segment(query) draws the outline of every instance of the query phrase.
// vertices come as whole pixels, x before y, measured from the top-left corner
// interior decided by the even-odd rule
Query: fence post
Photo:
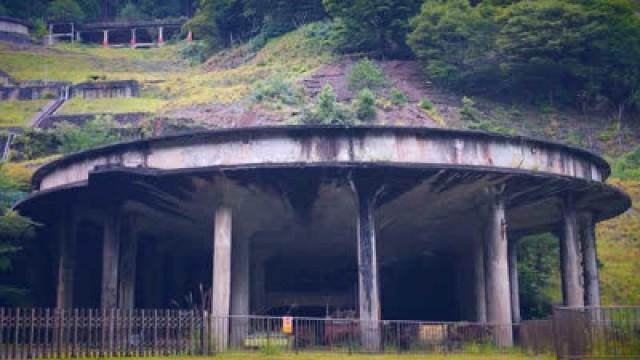
[[[559,342],[559,331],[557,322],[558,320],[558,310],[557,306],[553,306],[552,309],[552,327],[553,341],[556,354],[556,359],[558,360],[562,359],[560,346]]]

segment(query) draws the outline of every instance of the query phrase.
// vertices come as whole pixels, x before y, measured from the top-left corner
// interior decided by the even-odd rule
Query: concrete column
[[[119,265],[120,229],[119,212],[115,207],[107,210],[104,221],[103,244],[103,252],[102,281],[101,304],[102,309],[112,309],[117,307],[118,275]]]
[[[78,31],[76,33],[76,41],[81,42],[82,40],[81,33],[82,32]]]
[[[48,45],[50,46],[53,45],[53,25],[51,24],[49,26]]]
[[[136,220],[135,215],[129,214],[123,218],[121,227],[122,241],[120,252],[120,260],[118,302],[119,308],[127,310],[133,310],[135,305],[136,267],[137,251],[138,241],[136,227]]]
[[[521,319],[520,309],[519,294],[519,284],[517,264],[517,242],[514,238],[514,241],[510,241],[508,245],[509,271],[510,290],[511,296],[512,322],[516,324],[520,323]]]
[[[136,30],[137,29],[133,28],[131,30],[131,38],[130,42],[131,48],[136,48]]]
[[[193,36],[192,31],[189,31],[187,35],[186,41],[189,43],[191,43],[193,40]]]
[[[103,42],[102,44],[104,48],[108,48],[109,46],[109,31],[107,30],[103,30]]]
[[[265,302],[266,294],[266,272],[265,265],[267,257],[263,251],[256,251],[256,249],[251,249],[251,255],[252,259],[250,279],[251,283],[250,290],[251,314],[260,315],[267,311]]]
[[[164,37],[163,32],[163,28],[162,26],[158,28],[158,44],[159,46],[163,46],[164,44]]]
[[[362,345],[366,351],[380,351],[380,326],[381,314],[378,273],[374,211],[377,194],[377,190],[371,188],[370,184],[357,184],[352,181],[351,185],[356,195],[356,199],[358,212],[357,217],[357,239],[358,271],[359,318],[361,322],[361,331]]]
[[[72,308],[73,304],[73,288],[74,280],[75,258],[76,241],[77,233],[75,215],[73,209],[70,208],[63,211],[58,222],[58,229],[57,229],[59,245],[58,280],[57,286],[56,303],[57,308]]]
[[[581,232],[582,251],[584,267],[584,301],[586,306],[592,306],[596,307],[600,306],[600,299],[599,276],[597,262],[597,257],[595,229],[595,225],[592,213],[586,213],[582,215]]]
[[[489,192],[489,209],[486,227],[486,265],[487,319],[488,323],[495,326],[496,341],[498,346],[506,347],[512,345],[512,335],[511,298],[509,280],[508,253],[507,226],[505,214],[505,199],[502,193],[503,189],[491,188]]]
[[[564,198],[563,207],[563,228],[560,238],[561,271],[563,298],[563,302],[565,306],[576,307],[580,307],[584,306],[584,301],[582,288],[580,282],[580,256],[578,246],[578,239],[579,235],[575,205],[575,200],[573,194],[568,193]]]
[[[239,317],[233,319],[231,325],[231,342],[235,345],[241,345],[249,330],[247,316],[249,315],[250,297],[250,249],[248,236],[239,236],[233,239],[232,250],[232,259],[231,266],[232,270],[231,277],[231,315]]]
[[[214,228],[213,278],[212,295],[212,333],[214,337],[213,341],[218,351],[223,351],[227,349],[229,334],[228,317],[230,313],[231,283],[231,257],[232,215],[231,208],[223,205],[218,208],[215,213]]]
[[[475,312],[475,321],[479,323],[487,323],[486,302],[486,291],[485,272],[484,259],[485,255],[484,242],[482,237],[475,242],[475,249],[472,260],[473,264],[474,280]]]

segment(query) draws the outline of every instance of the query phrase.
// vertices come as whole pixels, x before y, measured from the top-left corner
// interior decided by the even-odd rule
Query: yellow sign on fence
[[[293,332],[293,318],[289,316],[284,316],[282,319],[282,332],[286,334],[292,334]]]

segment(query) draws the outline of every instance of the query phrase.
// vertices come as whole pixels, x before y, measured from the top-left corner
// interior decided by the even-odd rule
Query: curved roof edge
[[[278,133],[293,133],[297,135],[313,135],[313,133],[322,132],[344,131],[351,132],[382,131],[423,134],[428,133],[449,136],[463,135],[473,138],[481,138],[517,142],[529,142],[543,145],[562,150],[585,157],[592,161],[603,172],[603,181],[607,179],[611,173],[611,168],[607,161],[592,151],[570,145],[552,141],[517,135],[509,135],[472,130],[448,129],[421,127],[387,126],[354,126],[292,125],[290,126],[268,126],[233,128],[194,131],[147,138],[124,141],[97,147],[83,151],[69,154],[45,164],[36,171],[32,178],[32,187],[36,189],[42,178],[57,167],[88,157],[128,148],[145,148],[152,143],[182,139],[199,139],[211,136],[224,136]]]

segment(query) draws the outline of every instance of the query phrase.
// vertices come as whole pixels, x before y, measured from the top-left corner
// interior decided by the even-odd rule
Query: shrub
[[[612,162],[612,172],[615,177],[627,180],[636,180],[640,181],[640,147],[639,147],[623,156]]]
[[[367,89],[362,89],[357,95],[353,103],[353,106],[358,119],[363,120],[370,120],[375,118],[376,114],[375,104],[376,102],[375,94],[371,90]]]
[[[398,89],[394,87],[389,92],[389,98],[392,103],[397,106],[406,104],[408,100],[406,95],[401,91]]]
[[[462,100],[463,107],[460,111],[460,114],[463,120],[475,122],[481,120],[481,115],[479,111],[475,107],[475,101],[468,97],[464,96]]]
[[[431,100],[425,97],[424,99],[423,97],[419,103],[419,107],[425,111],[430,111],[434,109],[434,105]]]
[[[291,82],[286,81],[280,77],[277,77],[258,82],[251,95],[253,102],[277,101],[287,105],[296,105],[302,103],[302,94],[294,89]]]
[[[352,125],[354,121],[353,115],[343,106],[337,101],[336,95],[333,89],[330,85],[325,85],[318,95],[315,103],[310,109],[306,111],[303,117],[303,122],[307,124],[341,125]]]
[[[117,131],[118,124],[109,116],[97,116],[97,117],[79,126],[66,122],[57,125],[53,131],[54,135],[59,143],[58,150],[63,153],[68,153],[80,151],[97,146],[115,142],[119,140],[120,136]]]
[[[179,46],[177,50],[177,54],[178,58],[187,62],[191,65],[195,65],[203,63],[207,58],[207,47],[203,42],[199,41],[195,41],[190,43],[184,43]]]
[[[55,153],[59,144],[56,137],[51,132],[38,129],[25,129],[25,131],[22,135],[15,138],[11,145],[10,159],[13,161],[20,161],[29,160],[50,155]]]
[[[383,71],[374,61],[368,59],[364,59],[355,63],[347,77],[348,89],[355,92],[365,89],[369,89],[375,92],[387,84],[387,80]]]

